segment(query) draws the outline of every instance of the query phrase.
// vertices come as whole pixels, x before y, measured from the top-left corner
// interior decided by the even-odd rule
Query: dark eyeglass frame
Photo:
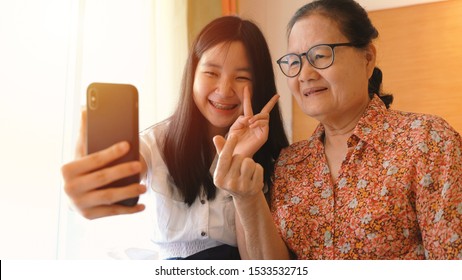
[[[307,58],[306,59],[310,64],[313,67],[320,70],[325,69],[329,67],[334,63],[335,57],[335,53],[334,48],[340,46],[344,46],[359,47],[360,44],[349,42],[345,43],[325,44],[318,44],[313,46],[305,52],[300,54],[292,53],[285,54],[285,55],[280,58],[276,61],[279,66],[282,73],[286,76],[292,78],[292,77],[296,77],[301,71],[303,64],[303,56]],[[311,60],[309,59],[308,54],[312,49],[319,47],[320,46],[327,46],[331,48],[332,54],[332,60],[330,64],[325,67],[319,67],[315,66]],[[282,61],[283,57],[284,58],[289,55],[294,55],[298,57],[300,62],[300,66],[298,72],[294,75],[288,76],[284,71],[281,65]]]

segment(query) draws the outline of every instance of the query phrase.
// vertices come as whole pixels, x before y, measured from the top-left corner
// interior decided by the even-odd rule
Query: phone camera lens
[[[89,101],[88,99],[89,107],[90,109],[95,110],[97,107],[98,100],[97,99],[97,93],[95,89],[91,89],[89,93]]]

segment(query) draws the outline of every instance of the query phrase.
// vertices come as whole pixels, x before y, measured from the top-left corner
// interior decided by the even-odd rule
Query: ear
[[[365,52],[366,63],[368,78],[370,78],[371,77],[374,69],[376,65],[376,49],[374,44],[371,43],[366,47]]]

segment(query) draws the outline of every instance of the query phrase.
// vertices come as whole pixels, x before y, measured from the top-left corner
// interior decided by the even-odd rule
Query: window
[[[140,94],[140,130],[167,117],[172,111],[177,99],[183,66],[187,56],[186,31],[186,1],[114,0],[89,1],[81,0],[18,0],[14,1],[0,1],[0,86],[0,127],[2,134],[0,149],[1,182],[0,187],[0,259],[44,259],[63,258],[67,259],[98,258],[145,258],[144,251],[129,248],[146,248],[149,240],[146,214],[141,214],[88,221],[69,210],[66,197],[62,192],[61,165],[73,158],[73,152],[79,126],[80,107],[85,103],[85,89],[90,82],[119,82],[135,84]],[[157,68],[162,60],[155,58],[158,53],[163,53],[162,59],[172,58],[174,63],[171,69]]]

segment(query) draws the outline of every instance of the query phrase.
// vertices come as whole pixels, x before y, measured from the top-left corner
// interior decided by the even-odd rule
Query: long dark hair
[[[366,11],[356,2],[352,0],[316,0],[301,7],[296,12],[288,23],[287,34],[289,36],[294,24],[301,19],[306,17],[316,12],[325,15],[337,23],[341,31],[350,41],[355,43],[357,48],[363,48],[370,44],[375,39],[380,35],[377,30],[372,24]],[[375,94],[379,96],[388,109],[393,100],[393,95],[382,92],[382,71],[377,67],[375,67],[372,75],[369,80],[368,92],[371,99]]]
[[[199,60],[204,52],[220,43],[237,41],[242,42],[247,52],[251,67],[253,88],[252,105],[254,112],[259,112],[276,92],[276,88],[270,53],[265,39],[259,28],[253,22],[233,16],[225,16],[214,20],[205,26],[193,42],[184,71],[179,101],[176,110],[170,118],[170,123],[162,144],[162,149],[168,170],[184,200],[190,206],[203,189],[209,200],[215,199],[216,188],[209,170],[215,154],[212,142],[208,137],[206,120],[197,107],[193,99],[193,88],[194,76]],[[263,166],[265,183],[270,187],[272,182],[270,178],[274,168],[274,162],[282,148],[288,146],[288,141],[284,129],[278,106],[277,104],[270,113],[269,130],[268,140],[254,156],[254,160]]]

